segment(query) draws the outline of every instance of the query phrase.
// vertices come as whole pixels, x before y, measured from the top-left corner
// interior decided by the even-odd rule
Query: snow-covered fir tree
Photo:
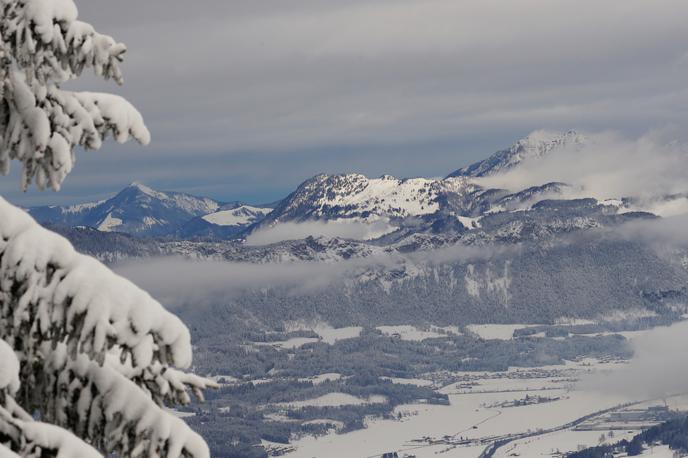
[[[0,198],[0,456],[61,457],[86,457],[112,453],[135,457],[209,457],[204,440],[165,408],[190,402],[190,391],[200,398],[212,382],[182,370],[190,368],[192,356],[189,332],[182,322],[134,284],[120,277],[94,259],[75,252],[67,240],[39,226],[29,215]],[[31,185],[58,190],[74,165],[76,148],[97,149],[110,134],[120,143],[132,138],[146,145],[151,138],[138,111],[123,98],[108,94],[65,91],[60,85],[90,69],[100,76],[122,83],[119,66],[127,47],[95,31],[91,25],[77,20],[77,9],[72,0],[0,0],[0,168],[6,175],[13,160],[22,164],[22,189]]]

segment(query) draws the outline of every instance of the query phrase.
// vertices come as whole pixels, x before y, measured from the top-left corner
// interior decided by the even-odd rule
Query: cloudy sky
[[[684,128],[688,120],[688,26],[688,3],[684,0],[628,0],[609,2],[586,0],[318,0],[200,0],[192,2],[176,0],[77,0],[82,19],[93,23],[101,32],[110,34],[129,45],[123,88],[86,78],[70,87],[113,91],[126,96],[141,110],[154,137],[150,147],[107,145],[99,152],[81,152],[75,170],[60,194],[32,191],[22,196],[16,172],[0,181],[0,193],[16,203],[26,205],[80,201],[106,196],[136,179],[159,189],[181,190],[228,200],[269,201],[283,196],[306,178],[320,172],[361,172],[369,175],[440,176],[503,147],[535,129],[578,129],[595,132],[611,130],[634,139],[655,128]]]

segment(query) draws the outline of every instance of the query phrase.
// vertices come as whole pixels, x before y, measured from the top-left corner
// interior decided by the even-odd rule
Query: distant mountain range
[[[484,160],[458,170],[441,180],[421,178],[399,179],[389,176],[371,179],[359,174],[319,175],[304,182],[291,194],[273,206],[253,206],[238,202],[220,202],[213,199],[176,192],[158,191],[139,183],[132,183],[113,197],[103,201],[67,206],[34,207],[27,210],[41,223],[67,227],[86,226],[105,232],[120,232],[142,237],[167,236],[185,239],[231,239],[284,223],[357,221],[367,224],[382,220],[390,223],[390,230],[402,228],[410,222],[415,225],[419,219],[445,225],[449,223],[447,216],[453,216],[450,226],[461,226],[470,229],[485,212],[512,211],[546,198],[559,197],[568,186],[563,183],[547,183],[515,193],[497,189],[485,189],[471,179],[500,173],[513,168],[525,160],[536,159],[568,147],[582,147],[587,143],[584,136],[573,131],[555,135],[538,131]]]
[[[400,179],[387,175],[372,179],[357,173],[334,175],[318,175],[305,181],[283,199],[270,205],[251,205],[241,202],[225,202],[178,192],[158,191],[139,183],[133,183],[108,200],[68,206],[33,207],[28,210],[39,222],[56,227],[87,227],[103,232],[118,232],[141,238],[162,237],[180,240],[247,240],[251,243],[269,244],[281,241],[321,235],[361,241],[376,239],[378,244],[400,243],[404,240],[429,234],[446,239],[479,237],[484,231],[476,231],[491,221],[515,220],[529,214],[539,214],[535,210],[560,207],[558,227],[588,225],[586,214],[566,221],[564,209],[581,208],[579,199],[586,196],[582,190],[563,182],[546,182],[520,190],[508,190],[487,186],[484,178],[497,176],[563,151],[579,151],[591,143],[585,136],[574,131],[555,133],[537,131],[508,148],[497,152],[486,159],[456,170],[443,179],[417,178]],[[603,208],[605,214],[628,218],[635,212],[653,213],[654,208],[667,207],[688,197],[674,195],[641,201],[637,197],[623,196],[602,202],[592,199],[584,201],[589,209]],[[270,237],[254,237],[266,231],[271,233]]]
[[[132,183],[110,199],[101,201],[67,206],[50,206],[28,208],[29,213],[40,223],[69,227],[83,226],[97,229],[103,232],[120,232],[140,236],[219,237],[231,237],[265,216],[272,209],[252,207],[239,202],[221,202],[205,197],[199,197],[183,193],[158,191],[139,183]]]

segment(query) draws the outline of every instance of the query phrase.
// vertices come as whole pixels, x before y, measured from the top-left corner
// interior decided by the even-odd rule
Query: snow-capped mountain
[[[429,215],[435,213],[440,209],[442,197],[448,194],[467,195],[481,188],[464,178],[454,178],[443,180],[421,178],[399,179],[388,175],[372,179],[360,174],[344,174],[342,175],[318,175],[303,183],[260,223],[262,227],[285,222],[300,222],[310,220],[334,220],[355,218],[368,221],[382,218],[399,219]]]
[[[161,192],[139,183],[132,183],[113,197],[102,201],[63,207],[54,206],[48,207],[37,207],[29,209],[29,213],[40,222],[68,226],[85,226],[92,227],[104,232],[114,231],[140,235],[159,235],[167,233],[193,218],[215,212],[221,208],[221,203],[209,198],[174,192]]]
[[[218,240],[249,237],[262,231],[271,230],[279,233],[261,237],[258,244],[321,235],[361,240],[380,238],[379,244],[416,234],[443,234],[449,237],[480,228],[483,219],[496,215],[506,219],[508,213],[526,211],[544,200],[552,200],[565,209],[568,198],[585,196],[568,184],[558,182],[544,183],[521,190],[509,190],[486,187],[476,178],[506,172],[528,161],[532,161],[573,148],[583,148],[591,142],[575,131],[560,133],[536,131],[507,149],[497,152],[485,160],[460,169],[443,179],[421,178],[400,179],[387,175],[372,179],[357,173],[334,175],[318,175],[305,181],[296,190],[275,206],[252,206],[237,202],[224,204],[211,199],[172,192],[160,192],[140,184],[132,184],[111,199],[67,207],[42,207],[29,210],[39,221],[62,226],[88,226],[103,231],[123,232],[140,236],[163,235],[184,239]],[[618,196],[619,205],[606,205],[611,213],[652,210],[649,206],[634,205],[624,196]],[[301,223],[311,224],[304,228]]]
[[[585,136],[573,130],[562,133],[539,130],[518,141],[508,149],[499,151],[488,158],[459,169],[451,173],[449,177],[463,176],[468,177],[482,177],[502,173],[517,166],[527,160],[537,159],[567,148],[580,148],[586,145],[588,140]]]
[[[225,209],[202,216],[201,218],[205,221],[211,224],[221,226],[247,226],[264,217],[274,209],[270,208],[263,208],[246,205],[242,205],[232,209]]]
[[[40,223],[67,227],[84,226],[94,228],[102,232],[118,232],[141,236],[152,236],[169,235],[187,238],[204,237],[216,237],[225,238],[233,236],[261,219],[270,212],[272,208],[251,206],[239,202],[223,203],[207,197],[200,197],[179,192],[159,191],[135,181],[111,198],[105,200],[68,206],[33,207],[27,210]]]
[[[273,208],[267,207],[259,207],[238,203],[222,206],[218,211],[201,216],[196,217],[183,224],[174,234],[182,238],[197,238],[228,239],[236,236],[252,225],[260,221],[268,214],[273,211]]]

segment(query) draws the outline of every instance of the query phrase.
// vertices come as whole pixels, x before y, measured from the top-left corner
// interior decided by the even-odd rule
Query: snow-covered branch
[[[191,390],[202,400],[202,391],[215,383],[180,370],[191,366],[192,351],[188,329],[145,292],[92,258],[77,253],[66,239],[39,226],[30,216],[0,198],[0,456],[32,456],[83,457],[100,456],[95,448],[132,457],[209,457],[209,452],[204,440],[163,407],[189,403]],[[111,94],[64,91],[59,85],[90,69],[103,78],[123,82],[119,66],[127,47],[77,19],[77,10],[72,0],[0,0],[0,173],[8,173],[12,159],[23,164],[22,187],[25,191],[31,183],[58,190],[75,163],[74,148],[98,149],[109,136],[121,143],[132,138],[145,145],[151,137],[139,112],[123,98]],[[36,422],[32,415],[51,424]]]
[[[59,190],[61,184],[72,169],[75,161],[74,148],[79,146],[89,149],[100,149],[103,139],[111,135],[121,144],[131,137],[144,144],[150,143],[150,135],[139,112],[123,98],[111,94],[84,92],[80,93],[61,90],[55,85],[41,86],[37,81],[29,82],[22,72],[12,71],[7,79],[5,91],[5,124],[0,123],[0,172],[8,173],[10,160],[17,159],[23,163],[22,187],[24,191],[34,179],[40,189],[50,186],[53,190]]]
[[[95,259],[77,253],[66,239],[41,227],[27,214],[0,198],[0,335],[17,350],[20,345],[28,355],[36,352],[35,344],[44,340],[66,341],[71,353],[84,352],[103,363],[108,350],[116,345],[120,346],[124,358],[131,357],[135,366],[148,366],[155,362],[185,368],[191,364],[191,346],[189,331],[178,318],[168,312],[147,293],[111,271]]]
[[[38,392],[41,399],[49,399],[45,414],[48,420],[60,426],[68,428],[106,452],[133,457],[151,457],[155,456],[176,457],[184,456],[203,457],[210,456],[205,442],[181,420],[160,407],[138,386],[107,363],[102,366],[82,354],[72,359],[68,354],[66,346],[59,344],[55,349],[45,348],[44,367],[39,369],[39,374],[33,387],[34,392]]]
[[[20,386],[19,377],[20,365],[15,353],[12,349],[4,340],[0,340],[0,457],[29,456],[46,456],[40,452],[52,451],[51,456],[56,456],[68,458],[91,457],[98,457],[102,456],[94,449],[68,431],[53,425],[33,421],[32,417],[27,413],[14,401],[13,397],[19,390]]]
[[[23,67],[31,70],[34,76],[43,83],[50,81],[62,82],[80,75],[84,69],[93,68],[96,74],[122,83],[122,75],[118,65],[122,60],[127,46],[117,42],[110,36],[98,34],[91,25],[77,20],[78,12],[73,0],[0,0],[0,7],[3,19],[0,23],[0,38],[19,64]]]
[[[29,381],[16,395],[30,411],[41,411],[46,420],[70,430],[105,451],[122,453],[127,456],[206,457],[209,451],[203,440],[182,421],[164,410],[160,406],[189,403],[189,389],[202,398],[202,390],[214,386],[212,381],[174,369],[191,365],[191,348],[189,332],[179,319],[130,282],[116,275],[95,259],[76,253],[67,240],[41,227],[28,215],[0,198],[0,337],[7,343],[0,347],[13,356],[20,355],[22,380]],[[17,380],[0,375],[0,386],[11,387],[16,392]]]
[[[49,187],[57,191],[75,163],[74,148],[99,149],[104,139],[111,135],[120,143],[132,138],[144,144],[150,142],[150,135],[139,112],[123,98],[111,94],[63,91],[59,86],[62,82],[78,77],[85,68],[92,68],[97,75],[122,83],[122,75],[118,65],[127,48],[108,36],[99,34],[90,25],[77,20],[77,10],[72,0],[0,0],[0,111],[0,173],[8,173],[10,160],[19,160],[23,166],[22,189],[26,190],[33,181],[41,189]]]

